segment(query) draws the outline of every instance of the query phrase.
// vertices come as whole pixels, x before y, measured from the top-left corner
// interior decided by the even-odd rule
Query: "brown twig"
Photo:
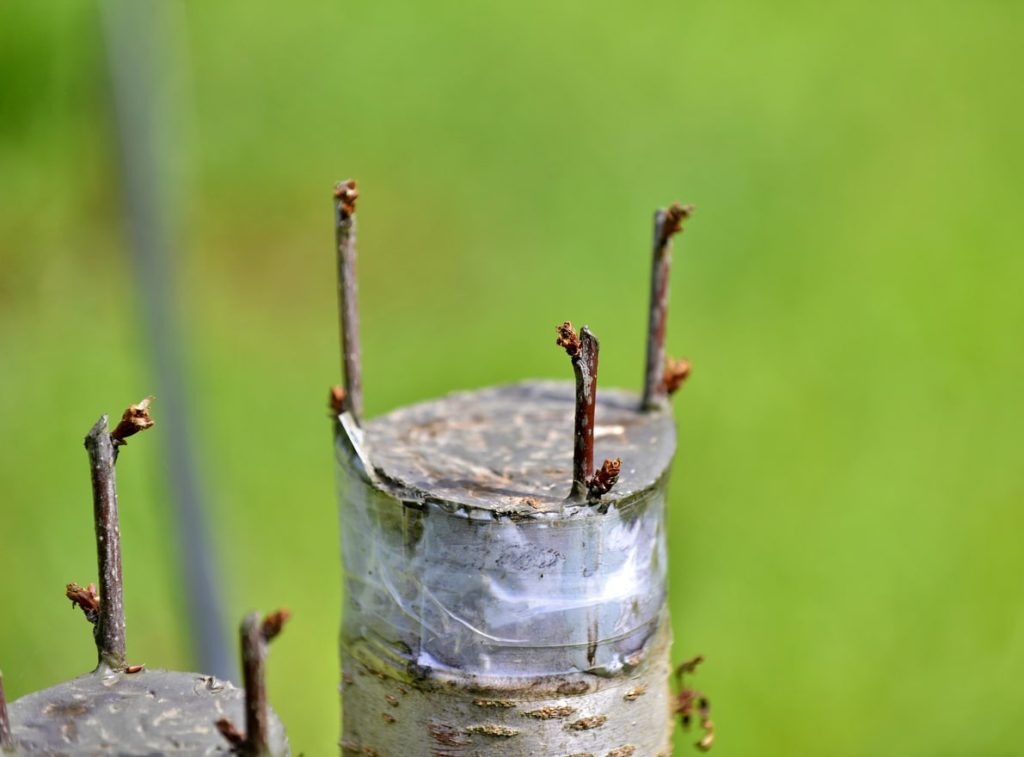
[[[249,750],[258,754],[267,749],[269,738],[269,723],[266,694],[265,671],[266,640],[262,630],[262,624],[258,613],[251,613],[243,621],[240,628],[240,637],[245,698],[245,711],[246,745]]]
[[[0,749],[5,749],[13,746],[11,728],[9,720],[3,682],[3,674],[0,670]]]
[[[281,609],[267,615],[261,620],[259,613],[253,612],[244,618],[240,627],[240,638],[245,705],[246,731],[244,737],[228,719],[224,718],[216,722],[217,728],[234,747],[249,755],[269,755],[269,712],[267,702],[265,676],[265,662],[269,642],[278,635],[290,617],[288,609]]]
[[[151,398],[147,398],[135,405],[129,406],[115,430],[116,436],[108,431],[108,417],[103,415],[85,437],[85,447],[89,456],[93,498],[98,570],[98,608],[91,610],[96,613],[94,634],[100,664],[118,670],[125,668],[126,640],[118,507],[115,468],[118,447],[124,444],[126,437],[152,426],[153,422],[148,413]],[[80,605],[88,618],[92,601],[96,596],[95,586],[90,584],[83,595],[76,592],[75,599],[70,596],[72,585],[68,586],[68,598]]]
[[[710,716],[710,703],[707,697],[697,689],[684,686],[684,675],[694,675],[699,664],[703,662],[703,657],[698,655],[690,660],[681,663],[675,670],[676,685],[679,690],[675,700],[674,713],[680,717],[680,721],[683,727],[688,730],[692,722],[695,709],[704,733],[702,737],[695,745],[702,751],[708,751],[713,745],[715,735],[714,724]]]
[[[663,380],[666,393],[670,396],[676,392],[688,378],[691,372],[691,364],[686,358],[675,359],[671,357],[667,357],[665,363],[664,376]]]
[[[617,458],[613,460],[604,460],[602,467],[594,471],[593,476],[587,479],[588,495],[590,499],[597,499],[611,490],[617,482],[621,468],[621,459]]]
[[[572,360],[575,377],[574,454],[573,465],[573,480],[569,498],[578,501],[585,500],[589,489],[588,483],[593,469],[593,441],[597,380],[599,344],[597,339],[585,325],[577,335],[569,321],[556,328],[557,335],[556,344],[563,347]]]
[[[359,194],[355,180],[348,180],[337,184],[334,191],[335,205],[337,270],[339,307],[339,324],[341,340],[342,364],[346,396],[344,400],[345,406],[357,423],[361,423],[362,414],[361,357],[357,300],[358,294],[356,264],[357,257],[355,204]]]
[[[115,447],[107,425],[107,416],[103,415],[86,436],[85,444],[90,460],[94,509],[94,519],[97,550],[100,605],[94,633],[100,664],[118,670],[124,668],[126,651],[124,608],[118,508],[115,472]]]
[[[650,410],[662,405],[667,394],[663,379],[663,367],[665,363],[665,343],[671,262],[671,238],[682,229],[682,223],[692,215],[693,207],[674,203],[667,210],[659,209],[655,215],[650,298],[645,379],[641,409]]]

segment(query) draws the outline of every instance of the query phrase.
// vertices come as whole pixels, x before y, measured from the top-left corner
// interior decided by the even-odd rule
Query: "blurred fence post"
[[[191,415],[176,313],[174,249],[176,236],[173,158],[181,155],[175,148],[174,129],[186,121],[189,104],[175,97],[169,82],[183,71],[182,55],[184,27],[182,4],[152,0],[104,0],[100,5],[111,79],[116,121],[125,219],[129,236],[137,292],[154,373],[156,394],[161,401],[167,456],[166,467],[175,523],[188,621],[200,668],[218,677],[237,680],[232,656],[228,653],[219,594],[219,583],[205,519],[205,499],[199,479],[196,453],[202,444],[201,436],[191,431]]]

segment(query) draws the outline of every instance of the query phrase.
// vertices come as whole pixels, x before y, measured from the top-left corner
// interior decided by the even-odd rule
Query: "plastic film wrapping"
[[[345,572],[344,638],[369,640],[381,646],[383,656],[399,655],[424,668],[488,675],[538,675],[589,670],[616,672],[643,644],[659,622],[665,597],[664,487],[660,485],[599,517],[562,516],[525,521],[473,517],[435,502],[397,502],[348,469],[341,476],[342,548]]]
[[[345,594],[342,634],[344,753],[463,754],[535,754],[564,742],[569,752],[586,752],[609,739],[589,729],[617,724],[625,744],[647,744],[645,754],[658,754],[668,745],[668,720],[665,510],[668,473],[675,447],[674,423],[667,412],[639,413],[637,396],[607,390],[599,393],[595,433],[596,459],[619,457],[624,461],[618,485],[599,501],[583,505],[566,503],[571,478],[573,393],[568,383],[530,382],[454,395],[396,411],[358,428],[341,415],[336,444]],[[561,713],[553,723],[539,722],[537,713]],[[430,742],[451,728],[453,741]],[[642,695],[647,697],[644,707],[626,706]],[[509,739],[499,750],[487,739]],[[497,709],[482,713],[488,701]]]

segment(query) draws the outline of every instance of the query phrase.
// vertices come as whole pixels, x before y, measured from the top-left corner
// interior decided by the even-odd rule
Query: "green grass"
[[[382,2],[270,7],[235,2],[169,4],[170,55],[162,64],[179,84],[167,126],[175,137],[165,156],[179,182],[183,230],[176,270],[195,433],[232,623],[249,607],[291,606],[295,621],[274,647],[269,686],[298,751],[329,755],[338,736],[336,643],[341,589],[329,429],[322,403],[338,372],[329,191],[336,178],[360,178],[361,280],[367,411],[372,414],[450,390],[535,376],[565,376],[552,327],[566,318],[589,323],[602,340],[601,385],[639,388],[651,211],[677,197],[699,207],[676,252],[669,348],[694,360],[694,376],[675,402],[681,437],[671,496],[671,598],[678,656],[706,654],[698,682],[712,697],[720,755],[1008,755],[1020,751],[1013,720],[1024,706],[1024,603],[1021,333],[1024,275],[1017,220],[1022,197],[1021,6],[1001,2],[811,3],[408,3]],[[81,672],[92,662],[89,630],[61,597],[65,582],[90,580],[95,570],[83,435],[100,412],[118,412],[153,386],[120,214],[116,150],[101,23],[91,2],[8,0],[0,9],[0,406],[3,421],[0,662],[12,698]],[[130,656],[152,666],[192,667],[167,509],[159,427],[126,449],[120,470]]]

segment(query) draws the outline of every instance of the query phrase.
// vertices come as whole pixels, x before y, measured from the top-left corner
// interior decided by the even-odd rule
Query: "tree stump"
[[[68,584],[64,596],[80,608],[93,628],[98,660],[95,671],[20,698],[7,708],[0,676],[0,750],[5,753],[59,755],[97,754],[138,755],[171,754],[206,755],[232,751],[254,757],[288,757],[290,748],[283,724],[268,706],[263,673],[267,642],[278,634],[288,617],[287,610],[269,614],[261,623],[257,614],[247,617],[240,630],[245,691],[212,676],[147,668],[127,663],[118,505],[115,464],[127,438],[153,426],[148,398],[128,408],[113,431],[108,431],[108,418],[104,414],[85,437],[92,483],[99,586]],[[246,723],[246,732],[243,736],[234,723]]]
[[[598,393],[594,433],[595,458],[622,458],[618,484],[598,499],[567,499],[573,479],[574,388],[570,383],[532,381],[458,394],[401,409],[357,426],[347,411],[338,415],[336,441],[345,596],[341,641],[343,754],[412,757],[416,755],[613,756],[670,754],[672,724],[669,685],[670,630],[666,600],[665,496],[675,444],[675,424],[667,407],[642,412],[638,395],[609,389]]]
[[[96,671],[20,698],[9,705],[12,730],[13,754],[43,754],[54,755],[87,754],[149,755],[157,754],[222,755],[228,752],[229,744],[214,724],[220,717],[244,724],[244,691],[228,682],[200,674],[160,670],[143,670],[133,674],[110,671]],[[285,729],[275,714],[270,713],[271,755],[290,755]]]

